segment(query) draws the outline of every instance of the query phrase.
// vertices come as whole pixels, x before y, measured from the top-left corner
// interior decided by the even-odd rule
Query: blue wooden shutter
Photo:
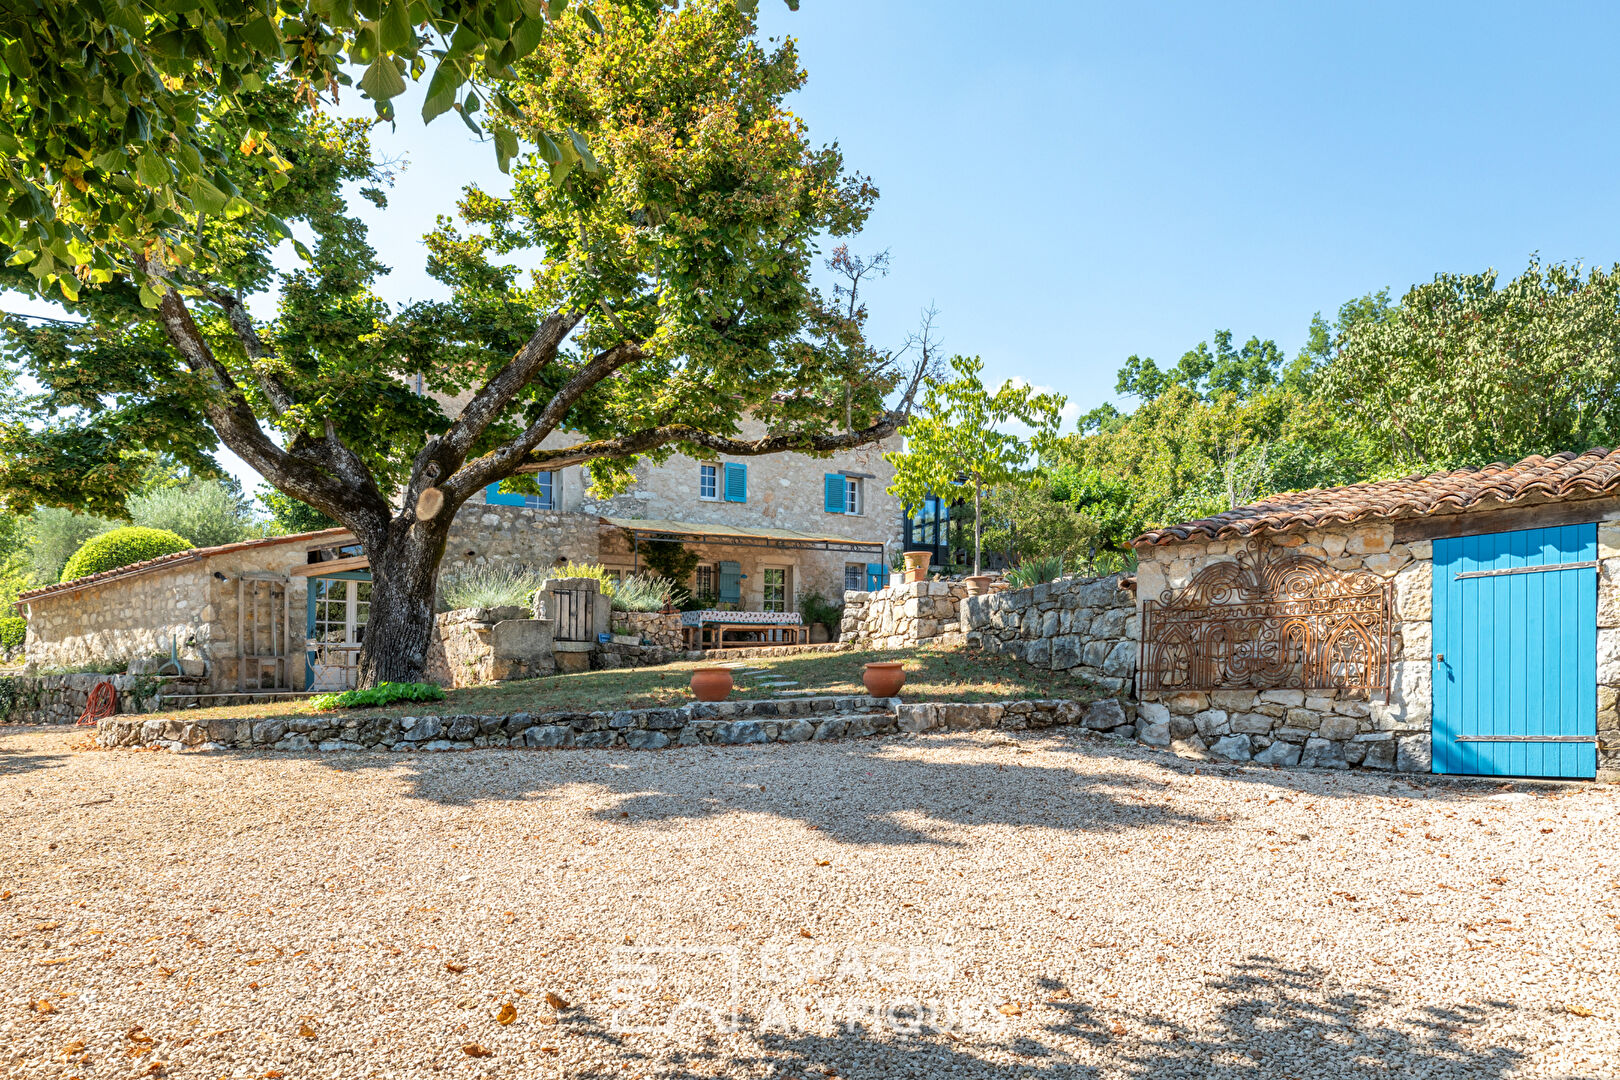
[[[738,463],[725,463],[725,501],[743,503],[747,502],[747,465]]]
[[[842,514],[846,509],[845,501],[846,487],[845,476],[840,473],[827,473],[824,479],[824,504],[826,512]]]
[[[877,563],[867,564],[866,571],[866,583],[867,591],[876,591],[883,588],[889,573],[889,569],[885,564]]]
[[[521,506],[525,505],[524,495],[517,493],[501,492],[499,482],[486,486],[486,503],[490,505]]]
[[[733,561],[721,561],[717,563],[719,583],[718,590],[720,602],[739,603],[741,599],[740,592],[741,571],[740,563]]]

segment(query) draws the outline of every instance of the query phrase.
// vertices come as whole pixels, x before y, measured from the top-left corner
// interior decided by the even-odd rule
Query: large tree
[[[599,23],[572,12],[555,20],[507,86],[520,136],[543,147],[552,131],[573,130],[587,140],[595,160],[560,170],[547,150],[517,158],[509,199],[469,189],[460,205],[462,224],[445,221],[430,239],[431,270],[452,288],[452,300],[393,313],[370,290],[377,263],[341,199],[344,183],[381,181],[358,130],[288,111],[277,122],[278,140],[300,142],[299,198],[266,180],[253,195],[314,230],[313,266],[282,280],[278,317],[267,325],[251,318],[245,297],[274,284],[269,259],[275,233],[199,214],[185,224],[215,238],[187,266],[158,266],[149,251],[72,304],[88,325],[8,326],[16,355],[44,387],[49,423],[5,428],[6,453],[27,458],[29,469],[0,469],[0,482],[15,502],[119,506],[132,481],[118,454],[132,443],[158,443],[180,460],[205,459],[217,438],[277,487],[353,530],[366,549],[375,583],[360,668],[362,683],[419,678],[429,642],[438,569],[455,511],[483,487],[529,470],[587,464],[603,490],[626,483],[635,460],[677,452],[747,456],[793,451],[819,453],[883,439],[903,423],[920,378],[885,363],[859,380],[824,368],[848,363],[849,348],[827,349],[815,331],[823,316],[809,279],[819,237],[858,231],[877,194],[867,179],[846,173],[837,147],[816,147],[782,100],[804,80],[791,42],[766,49],[735,4],[712,0],[671,8],[650,4],[602,8]],[[155,310],[140,304],[144,274],[165,276]],[[430,392],[466,400],[456,416],[441,415]],[[844,385],[855,384],[854,430],[845,430]],[[742,435],[745,420],[763,425],[764,435]]]

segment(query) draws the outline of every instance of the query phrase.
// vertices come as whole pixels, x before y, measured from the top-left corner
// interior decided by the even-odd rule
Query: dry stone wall
[[[191,694],[197,692],[200,680],[119,674],[74,673],[76,674],[0,677],[0,722],[28,724],[73,724],[83,712],[94,687],[104,681],[112,683],[117,695],[117,707],[120,713],[142,714],[156,711],[162,707],[161,694]]]
[[[963,582],[938,580],[890,585],[874,592],[850,591],[844,593],[844,612],[840,628],[840,643],[874,649],[895,649],[927,644],[937,646],[961,645],[964,641],[960,619],[961,607],[968,590]]]
[[[1124,574],[1098,578],[1075,578],[965,598],[961,619],[967,643],[993,655],[1010,655],[1041,669],[1066,671],[1089,681],[1111,696],[1130,696],[1135,670],[1139,624],[1133,591],[1123,586]]]
[[[461,609],[435,616],[435,637],[430,643],[425,675],[428,681],[451,687],[466,687],[500,681],[538,677],[556,673],[551,622],[531,618],[529,610],[522,607]]]

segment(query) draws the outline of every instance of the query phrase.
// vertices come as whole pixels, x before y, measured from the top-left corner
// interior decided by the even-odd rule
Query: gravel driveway
[[[1600,787],[1548,788],[1202,766],[1060,730],[636,753],[487,751],[434,755],[195,755],[78,749],[70,732],[0,730],[0,1075],[7,1077],[825,1077],[1034,1077],[1615,1076],[1620,1068],[1620,849],[1615,844],[1620,791]]]

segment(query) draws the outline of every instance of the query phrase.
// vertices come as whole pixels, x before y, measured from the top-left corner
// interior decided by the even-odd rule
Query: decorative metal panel
[[[1140,687],[1141,691],[1310,689],[1389,692],[1393,585],[1368,571],[1339,572],[1321,560],[1257,540],[1249,542],[1234,561],[1215,562],[1200,570],[1183,590],[1165,589],[1158,601],[1144,600]]]

